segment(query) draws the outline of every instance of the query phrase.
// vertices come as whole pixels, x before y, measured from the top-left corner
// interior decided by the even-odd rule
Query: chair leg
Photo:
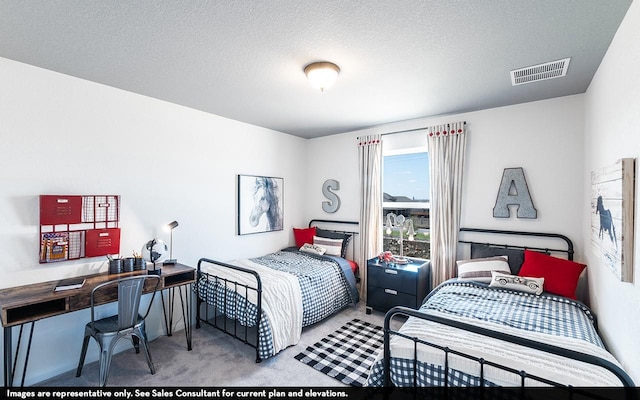
[[[134,335],[132,335],[132,343],[134,347],[136,354],[139,354],[140,350],[140,346],[139,343],[140,341],[138,337]]]
[[[152,375],[155,374],[155,367],[152,360],[148,345],[148,340],[144,328],[138,328],[132,333],[133,337],[137,337],[139,340]]]
[[[102,337],[101,343],[101,347],[99,373],[100,386],[102,387],[106,386],[107,380],[109,376],[112,357],[115,346],[121,336],[113,336],[111,337]]]
[[[89,341],[91,336],[86,332],[85,333],[85,334],[81,351],[81,353],[78,366],[77,368],[76,377],[80,377],[83,367],[85,359]]]

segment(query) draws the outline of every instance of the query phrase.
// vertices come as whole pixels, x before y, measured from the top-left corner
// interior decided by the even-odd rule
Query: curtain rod
[[[423,127],[405,130],[396,131],[384,133],[381,134],[381,136],[391,135],[396,134],[412,132],[422,130],[429,128],[429,126],[425,126],[427,127]],[[466,125],[466,121],[463,121],[463,124]],[[450,128],[450,124],[446,124],[448,128],[449,126]]]

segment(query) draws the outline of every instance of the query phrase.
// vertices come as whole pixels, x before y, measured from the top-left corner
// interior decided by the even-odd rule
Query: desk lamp
[[[172,236],[173,230],[180,224],[176,221],[174,221],[165,226],[165,230],[168,230],[170,233],[170,254],[169,259],[165,260],[162,265],[169,265],[176,264],[177,260],[173,258],[172,253],[172,247],[173,249],[172,240]]]

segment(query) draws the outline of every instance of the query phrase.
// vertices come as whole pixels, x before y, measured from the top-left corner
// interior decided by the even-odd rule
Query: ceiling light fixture
[[[312,87],[316,88],[323,92],[327,89],[333,86],[339,74],[340,69],[336,64],[329,62],[315,62],[308,65],[303,69]]]

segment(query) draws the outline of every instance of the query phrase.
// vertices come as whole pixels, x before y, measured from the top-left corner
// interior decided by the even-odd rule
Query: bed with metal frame
[[[196,315],[196,329],[200,328],[202,323],[210,325],[255,349],[257,362],[272,356],[279,351],[274,345],[271,337],[272,325],[266,316],[264,299],[265,283],[265,276],[250,267],[234,262],[224,262],[202,257],[197,264],[197,282],[194,288],[197,300]],[[302,257],[300,263],[307,263],[307,256],[316,260],[308,260],[309,266],[319,264],[334,277],[331,282],[325,282],[309,289],[302,288],[303,294],[312,291],[321,295],[311,297],[327,297],[317,301],[309,301],[309,296],[304,297],[302,306],[305,310],[305,315],[312,315],[303,319],[302,326],[307,326],[327,317],[345,307],[358,301],[358,295],[355,287],[356,279],[351,266],[344,258],[331,256],[317,256],[299,252],[294,248],[286,248],[279,252],[295,258]],[[317,227],[324,226],[333,233],[350,236],[349,257],[352,261],[355,253],[353,239],[358,233],[358,222],[314,219],[309,222],[309,227]],[[211,266],[223,273],[211,272]],[[319,311],[307,309],[324,307]],[[301,282],[303,278],[299,278],[301,286],[309,285]],[[334,285],[329,289],[321,285]],[[344,290],[341,281],[346,281]],[[317,305],[321,301],[323,305]],[[279,259],[274,260],[279,263]]]
[[[509,346],[513,344],[557,356],[566,358],[567,363],[575,361],[606,370],[605,375],[613,377],[614,385],[629,387],[634,386],[634,382],[615,360],[608,359],[572,349],[524,337],[474,324],[443,316],[436,312],[416,310],[404,307],[394,307],[386,313],[384,324],[384,348],[382,358],[374,364],[368,384],[376,385],[381,383],[385,386],[424,386],[425,378],[420,374],[429,375],[428,381],[433,380],[437,386],[477,386],[494,385],[486,376],[488,368],[493,368],[501,374],[513,374],[512,379],[520,384],[512,384],[522,388],[529,386],[548,385],[567,389],[571,395],[578,393],[589,396],[593,391],[576,389],[571,385],[528,372],[522,368],[515,368],[495,362],[490,355],[472,355],[458,349],[447,340],[424,340],[427,336],[419,337],[409,328],[403,331],[403,327],[424,321],[424,328],[433,329],[457,329],[479,335],[484,340],[496,340]],[[461,228],[461,238],[466,231],[472,235],[492,234],[504,237],[534,238],[536,245],[528,246],[509,244],[496,244],[477,241],[459,240],[464,245],[495,249],[495,255],[500,254],[500,249],[511,251],[532,250],[549,254],[562,253],[569,260],[573,260],[573,244],[569,238],[561,234],[470,228]],[[464,373],[452,367],[452,360],[456,357],[477,366],[471,379]],[[407,352],[401,353],[393,342],[401,338],[413,343],[413,357],[406,356]],[[427,360],[421,350],[421,346],[427,346],[430,352],[440,353],[438,361],[431,355]],[[549,239],[557,246],[558,240],[562,248],[549,248],[537,243]],[[438,369],[437,379],[432,378],[432,369],[436,365]],[[637,393],[633,391],[624,391],[628,398],[633,398]],[[593,329],[597,332],[595,316],[593,316]],[[430,301],[430,294],[425,300],[423,307]],[[487,256],[482,254],[475,257],[471,254],[472,258]],[[401,329],[396,328],[402,323]]]

